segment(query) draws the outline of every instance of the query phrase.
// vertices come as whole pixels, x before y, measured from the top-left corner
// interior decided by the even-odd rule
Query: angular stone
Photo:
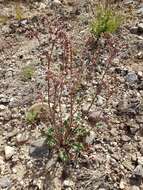
[[[74,186],[74,185],[73,181],[69,180],[65,180],[63,184],[65,188],[66,187],[70,187]]]
[[[11,181],[8,177],[4,177],[0,178],[0,187],[3,188],[10,188],[12,182]]]
[[[102,113],[99,111],[94,111],[90,113],[89,112],[88,118],[89,122],[97,124],[95,123],[98,123],[100,120],[101,122]]]
[[[124,3],[126,5],[135,3],[134,2],[134,0],[125,0]]]
[[[7,107],[3,105],[0,105],[0,111],[3,111],[7,109]]]
[[[138,26],[138,30],[139,32],[143,32],[143,23],[139,23]]]
[[[130,32],[133,34],[138,34],[138,28],[139,27],[135,26],[130,28]]]
[[[138,164],[143,166],[143,157],[138,157]]]
[[[87,136],[85,142],[86,140],[86,143],[91,145],[94,141],[96,136],[94,131],[90,131],[90,134]]]
[[[32,143],[29,149],[29,155],[32,157],[38,157],[36,158],[41,157],[47,156],[46,157],[49,155],[49,149],[46,143],[45,139],[40,139]]]
[[[126,135],[123,135],[122,137],[122,141],[127,142],[128,142],[132,139]]]
[[[134,185],[132,186],[131,186],[129,190],[140,190],[140,188],[138,186]]]
[[[27,141],[29,137],[29,135],[25,133],[21,134],[18,134],[16,137],[17,143],[23,143]]]
[[[143,169],[142,165],[139,165],[134,169],[133,174],[134,176],[138,176],[142,178],[143,176]]]
[[[15,153],[15,149],[13,147],[9,146],[5,146],[4,150],[5,154],[5,156],[6,160],[10,159],[14,154]]]
[[[125,189],[126,184],[124,180],[122,178],[119,185],[120,189]]]
[[[143,7],[142,7],[138,9],[137,13],[143,15]]]
[[[84,114],[88,114],[88,109],[90,105],[88,102],[86,105],[85,103],[82,107],[82,113]]]

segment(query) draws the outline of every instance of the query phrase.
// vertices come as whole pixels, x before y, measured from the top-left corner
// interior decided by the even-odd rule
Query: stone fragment
[[[6,161],[7,160],[9,159],[14,155],[15,151],[14,147],[9,146],[5,146],[4,150],[5,154]]]
[[[137,10],[137,13],[142,16],[143,14],[143,3],[140,3],[140,4]]]
[[[143,15],[143,7],[140,7],[137,11],[138,14]]]
[[[138,77],[135,72],[129,72],[126,77],[126,81],[130,84],[134,84],[136,81],[137,83]]]
[[[91,145],[94,141],[96,136],[94,131],[90,131],[89,135],[87,136],[85,142],[86,140],[86,143]]]
[[[49,149],[46,143],[45,139],[40,139],[38,140],[37,140],[31,144],[29,149],[29,153],[31,157],[41,157],[46,156],[46,158],[49,154]]]
[[[139,23],[138,26],[138,30],[141,34],[143,31],[143,23]]]
[[[21,133],[17,135],[16,138],[17,143],[23,143],[27,141],[29,137],[29,135],[25,133],[21,134]]]
[[[64,180],[64,184],[63,182],[64,187],[73,187],[74,185],[73,181],[69,180]]]
[[[103,114],[99,111],[94,111],[90,113],[89,112],[88,118],[89,122],[97,124],[95,123],[98,123],[100,120],[101,122],[102,115]]]
[[[138,165],[134,170],[133,172],[133,176],[137,176],[142,178],[143,176],[143,169],[142,165]]]
[[[7,134],[7,137],[10,138],[16,136],[18,132],[18,129],[16,127],[15,129]]]
[[[125,0],[124,3],[126,5],[133,4],[134,2],[134,0]]]
[[[13,167],[12,170],[15,175],[16,177],[17,175],[17,179],[18,181],[22,180],[22,179],[24,176],[26,172],[26,170],[25,166],[20,163],[19,163]]]
[[[10,188],[12,182],[11,181],[9,178],[4,176],[5,177],[0,178],[0,187],[3,188]]]
[[[130,28],[130,32],[133,34],[138,34],[138,27],[136,26],[134,26]]]
[[[6,95],[2,94],[0,94],[0,103],[4,104],[8,104],[9,102],[8,97]]]
[[[134,185],[132,186],[131,186],[129,190],[140,190],[140,188],[138,186]]]
[[[121,179],[120,184],[119,185],[120,189],[125,189],[126,185],[125,181],[123,180],[125,179]]]
[[[0,106],[0,120],[6,120],[6,121],[10,120],[11,116],[11,113],[7,106],[1,105]]]
[[[85,103],[82,107],[82,113],[84,114],[88,114],[88,109],[90,105],[88,102],[86,105]]]
[[[138,157],[138,164],[143,166],[143,157]]]
[[[122,141],[127,142],[128,142],[132,139],[126,135],[122,135]]]
[[[96,102],[97,106],[102,106],[104,102],[105,99],[102,97],[98,95],[97,98],[97,104]]]

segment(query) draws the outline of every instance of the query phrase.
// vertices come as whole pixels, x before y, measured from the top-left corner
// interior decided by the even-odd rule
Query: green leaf
[[[48,128],[48,130],[46,134],[46,141],[49,147],[51,147],[55,146],[56,142],[55,138],[54,137],[54,130],[51,126],[51,128]]]
[[[68,155],[64,150],[60,150],[59,155],[60,160],[63,162],[67,162],[69,159]]]
[[[98,128],[100,128],[104,126],[100,123],[97,123],[96,126]]]
[[[78,153],[84,149],[84,147],[82,143],[77,142],[72,144],[72,148],[77,152],[78,152]]]

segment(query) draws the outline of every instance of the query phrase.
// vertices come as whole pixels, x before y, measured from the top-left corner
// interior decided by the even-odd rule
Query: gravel
[[[91,104],[92,96],[95,95],[95,89],[101,76],[105,68],[108,57],[108,51],[105,40],[99,40],[100,49],[100,57],[95,65],[91,65],[91,59],[96,49],[97,44],[90,45],[86,44],[86,53],[84,50],[86,38],[90,40],[90,36],[88,24],[90,23],[92,14],[89,7],[89,1],[83,0],[84,1],[65,0],[67,1],[54,0],[21,2],[21,6],[24,17],[21,21],[15,18],[15,7],[14,2],[10,1],[6,4],[1,0],[0,6],[1,14],[8,16],[8,20],[4,23],[0,23],[1,27],[0,34],[0,110],[0,189],[24,189],[28,190],[41,189],[50,189],[55,186],[54,190],[60,189],[87,190],[116,190],[120,189],[127,190],[142,190],[143,166],[143,142],[142,138],[143,134],[143,78],[142,55],[143,33],[142,18],[143,12],[142,2],[131,0],[123,1],[119,6],[121,10],[126,12],[127,16],[127,20],[114,35],[116,39],[116,43],[120,50],[109,68],[104,80],[103,88],[96,98],[97,99],[89,111],[88,109]],[[82,61],[85,67],[83,81],[77,92],[79,100],[84,99],[83,103],[79,109],[83,116],[80,125],[86,127],[90,132],[85,140],[87,144],[87,150],[78,155],[77,161],[73,159],[66,165],[57,161],[57,154],[47,146],[45,139],[42,135],[47,129],[48,117],[44,115],[33,124],[29,123],[26,119],[27,112],[36,108],[37,113],[42,108],[41,98],[44,98],[44,105],[45,113],[48,114],[47,93],[47,81],[45,81],[47,61],[42,53],[43,49],[49,51],[50,44],[49,41],[50,36],[45,17],[54,24],[54,19],[59,19],[66,32],[71,37],[74,51],[73,55],[75,64],[80,65]],[[22,75],[22,70],[25,66],[33,64],[34,70],[33,77],[25,79]],[[61,60],[56,57],[62,57],[62,49],[58,44],[54,51],[54,61],[55,65],[61,64]],[[31,35],[39,33],[40,44],[36,38]],[[81,61],[81,53],[83,50],[85,53]],[[129,9],[133,10],[131,19]],[[45,18],[45,25],[42,24]],[[65,89],[65,99],[67,94]]]

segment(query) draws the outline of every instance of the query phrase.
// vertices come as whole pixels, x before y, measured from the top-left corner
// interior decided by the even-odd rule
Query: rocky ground
[[[35,103],[40,91],[46,96],[47,86],[45,79],[45,73],[46,61],[41,61],[40,56],[42,46],[48,39],[48,33],[42,23],[42,19],[46,18],[51,21],[60,18],[65,27],[64,29],[68,34],[72,40],[73,45],[77,54],[76,61],[80,61],[78,55],[85,44],[86,39],[89,35],[89,25],[92,15],[90,10],[89,1],[85,0],[81,1],[68,0],[64,1],[56,0],[48,0],[25,2],[21,3],[23,19],[19,20],[16,17],[15,6],[15,2],[0,0],[0,15],[6,15],[0,19],[6,20],[0,23],[0,122],[0,189],[22,190],[58,190],[62,189],[75,190],[116,190],[120,189],[127,190],[143,190],[143,186],[142,182],[143,176],[143,3],[135,0],[125,0],[118,5],[125,15],[125,21],[115,36],[118,40],[118,47],[119,51],[115,58],[105,78],[109,81],[108,87],[113,90],[111,97],[106,104],[106,89],[100,94],[88,118],[90,122],[86,122],[87,128],[92,128],[91,132],[88,138],[86,139],[91,146],[91,151],[80,156],[77,161],[72,162],[67,165],[57,162],[55,157],[51,156],[47,147],[43,144],[44,140],[41,134],[41,128],[45,128],[44,123],[41,122],[33,126],[27,123],[25,117],[26,110]],[[93,125],[97,116],[98,110],[102,110],[108,117],[108,124],[103,123],[98,127]],[[96,82],[95,73],[93,73],[93,78],[83,85],[88,97],[91,93]],[[28,65],[33,67],[34,73],[30,80],[24,79],[23,68]],[[100,75],[106,61],[106,55],[101,60],[101,65],[95,66],[96,77]],[[30,32],[34,30],[39,32],[40,40],[40,45],[37,39],[32,37]],[[86,100],[83,106],[83,111],[86,111],[88,104]],[[101,42],[101,46],[104,46],[104,42]]]

